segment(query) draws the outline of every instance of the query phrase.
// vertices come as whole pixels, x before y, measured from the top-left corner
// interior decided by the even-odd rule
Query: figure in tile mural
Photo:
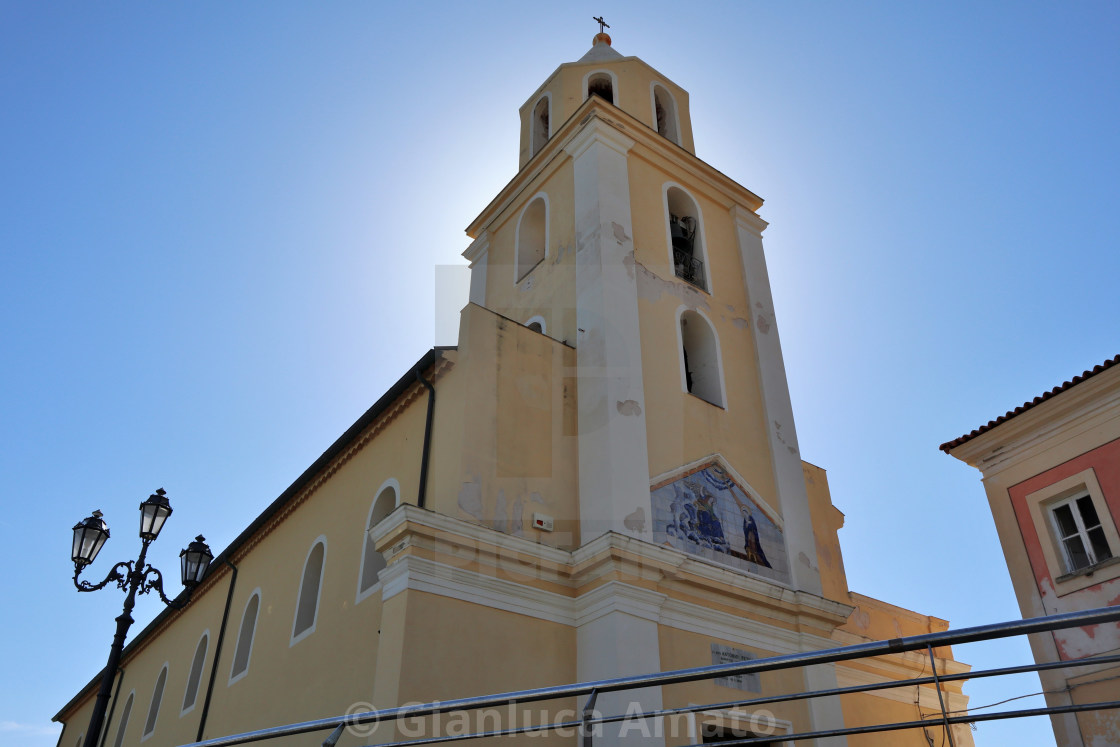
[[[713,462],[652,489],[651,501],[654,518],[654,540],[681,550],[783,582],[789,582],[788,565],[781,530],[718,463]]]

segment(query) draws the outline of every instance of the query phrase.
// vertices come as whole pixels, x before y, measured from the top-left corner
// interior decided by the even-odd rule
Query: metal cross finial
[[[604,33],[604,28],[610,28],[609,24],[607,24],[601,16],[599,17],[593,17],[593,21],[594,20],[599,23],[600,27],[600,33]]]

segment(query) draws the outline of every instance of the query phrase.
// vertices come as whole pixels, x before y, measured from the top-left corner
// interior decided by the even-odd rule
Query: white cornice
[[[917,694],[918,706],[939,712],[941,709],[936,690],[932,687],[908,685],[899,687],[866,692],[866,695],[902,703],[915,704]],[[891,681],[890,679],[861,670],[851,668],[840,662],[835,666],[838,687],[846,687],[870,685]],[[947,709],[952,711],[965,710],[968,704],[968,696],[943,689]],[[905,675],[911,677],[916,676],[916,672],[910,672]],[[937,722],[931,721],[931,727],[936,726]],[[916,686],[917,693],[913,691]]]
[[[659,581],[666,573],[683,586],[717,589],[735,599],[752,601],[773,600],[766,608],[766,615],[791,623],[804,613],[819,619],[826,625],[840,625],[847,619],[853,608],[849,605],[792,589],[776,582],[692,556],[670,547],[658,545],[621,534],[610,532],[571,552],[500,532],[490,528],[403,503],[371,531],[371,538],[378,550],[384,553],[389,564],[381,573],[384,599],[404,589],[398,586],[396,565],[412,557],[402,551],[421,542],[425,536],[474,551],[480,563],[527,575],[576,590],[593,582],[600,575],[618,569],[604,559],[623,554]],[[527,589],[522,584],[508,588]]]
[[[520,554],[534,557],[558,565],[569,565],[573,561],[571,552],[520,537],[503,533],[485,526],[466,521],[408,504],[402,504],[372,530],[371,537],[378,549],[390,556],[400,549],[395,545],[388,548],[381,547],[381,542],[384,538],[400,532],[406,523],[428,528],[439,537],[458,540],[471,547],[496,549],[503,558],[513,558]]]
[[[659,622],[666,626],[715,638],[753,649],[759,649],[779,655],[798,653],[803,651],[827,649],[836,645],[827,638],[803,634],[786,628],[770,625],[751,619],[674,599],[667,599],[662,607]]]
[[[541,175],[557,167],[563,161],[557,156],[567,153],[583,127],[593,118],[618,132],[620,136],[641,145],[646,158],[653,153],[666,160],[673,173],[687,174],[709,187],[708,195],[718,195],[718,199],[726,204],[747,206],[746,212],[761,207],[764,200],[692,153],[672,143],[635,117],[609,104],[598,97],[591,96],[554,132],[550,139],[501,190],[467,227],[467,235],[477,237],[511,206],[528,186]]]
[[[472,266],[479,260],[487,255],[490,237],[488,231],[483,230],[479,236],[472,242],[462,254],[463,257],[468,260]]]
[[[769,223],[752,211],[739,205],[734,205],[731,209],[731,213],[738,226],[745,229],[753,232],[759,235],[768,227]]]
[[[382,600],[387,600],[408,589],[482,605],[488,607],[571,626],[577,625],[577,613],[572,599],[563,595],[472,571],[453,567],[416,556],[411,555],[402,557],[382,571]]]
[[[589,121],[586,126],[580,129],[571,140],[564,145],[564,151],[575,160],[595,144],[602,144],[621,154],[625,155],[635,144],[634,140],[622,134],[619,130],[605,122],[593,111],[588,114]]]
[[[381,572],[382,600],[386,601],[406,590],[413,590],[506,611],[572,627],[582,626],[611,613],[620,612],[668,627],[778,655],[825,649],[837,645],[832,640],[671,598],[666,594],[616,581],[601,585],[578,597],[571,597],[473,571],[449,566],[410,554],[401,558]]]
[[[667,595],[616,581],[611,581],[589,591],[573,600],[576,614],[576,624],[582,626],[613,612],[621,612],[643,619],[655,622],[660,620],[662,607],[668,599]]]

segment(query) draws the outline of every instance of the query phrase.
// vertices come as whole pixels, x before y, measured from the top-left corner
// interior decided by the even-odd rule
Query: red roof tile
[[[1033,399],[976,429],[951,441],[941,444],[939,448],[946,453],[959,446],[1049,399],[1110,368],[1120,364],[1120,354],[1101,364]]]

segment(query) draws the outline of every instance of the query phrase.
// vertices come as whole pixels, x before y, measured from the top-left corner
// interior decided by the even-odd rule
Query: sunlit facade
[[[581,60],[561,65],[522,106],[518,172],[469,225],[470,303],[462,310],[458,346],[430,350],[214,561],[209,575],[185,610],[163,614],[128,644],[105,745],[168,745],[346,712],[736,661],[945,630],[947,622],[854,593],[848,588],[837,534],[845,518],[831,503],[825,471],[801,460],[762,245],[761,199],[695,155],[688,93],[642,60],[617,53],[602,33]],[[923,686],[773,704],[763,714],[748,707],[717,709],[658,731],[604,734],[596,744],[684,745],[745,731],[780,741],[782,733],[914,719],[941,713],[936,690]],[[715,703],[921,676],[930,670],[922,652],[603,696],[597,706],[603,712]],[[59,712],[64,747],[78,740],[89,718],[94,688],[87,685]],[[925,745],[942,734],[932,721],[929,729],[821,741],[825,744]],[[383,725],[374,736],[349,734],[342,745],[416,737],[407,724]],[[968,672],[946,648],[935,650],[940,673]],[[945,685],[948,709],[966,709],[960,681]],[[542,742],[574,745],[575,736],[551,733]],[[967,725],[955,730],[957,746],[973,743]],[[547,719],[578,704],[552,702]]]

